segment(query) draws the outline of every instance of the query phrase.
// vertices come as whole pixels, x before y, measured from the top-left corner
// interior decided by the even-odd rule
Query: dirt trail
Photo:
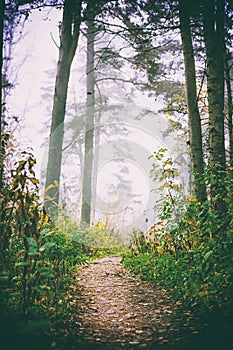
[[[73,292],[74,298],[71,304],[73,308],[71,319],[71,323],[76,325],[76,334],[80,336],[86,344],[97,344],[93,349],[98,348],[98,344],[107,349],[129,349],[133,348],[156,349],[174,349],[175,344],[180,343],[181,325],[181,319],[178,315],[177,311],[178,307],[175,302],[170,299],[163,288],[153,286],[147,282],[141,280],[123,268],[121,262],[121,257],[117,256],[113,256],[96,260],[88,265],[81,268],[77,277],[77,285],[73,287]],[[191,332],[195,332],[194,328]]]

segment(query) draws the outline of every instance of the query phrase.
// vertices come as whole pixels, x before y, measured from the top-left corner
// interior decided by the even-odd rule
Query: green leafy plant
[[[213,202],[213,197],[209,196],[207,201],[201,204],[196,200],[195,196],[190,196],[184,199],[183,215],[175,226],[166,224],[173,219],[173,200],[178,201],[179,195],[170,180],[176,177],[172,161],[163,161],[166,150],[162,150],[154,156],[157,161],[162,161],[162,168],[154,165],[153,170],[161,184],[162,188],[166,187],[173,191],[170,199],[162,195],[161,200],[165,202],[161,207],[160,220],[146,233],[142,233],[132,241],[130,252],[123,257],[125,266],[142,277],[167,288],[171,295],[185,307],[199,313],[215,310],[231,310],[233,306],[233,270],[232,266],[233,246],[232,195],[233,191],[232,168],[227,169],[224,181],[227,192],[218,195],[226,205],[226,216],[220,222],[218,213]],[[204,180],[206,182],[208,191],[211,191],[211,183],[217,179],[211,177],[207,169]],[[165,169],[167,165],[173,167]],[[159,169],[163,170],[159,176]]]
[[[43,312],[49,314],[53,309],[57,312],[61,304],[65,303],[67,310],[67,298],[70,282],[73,277],[73,270],[77,264],[87,261],[88,257],[84,255],[80,245],[75,242],[64,233],[58,230],[50,220],[39,198],[39,181],[35,178],[35,173],[33,169],[36,161],[31,152],[22,152],[21,159],[10,172],[8,178],[5,182],[0,194],[1,198],[1,242],[0,272],[1,294],[1,302],[2,318],[11,312],[19,312],[28,317],[32,313]]]

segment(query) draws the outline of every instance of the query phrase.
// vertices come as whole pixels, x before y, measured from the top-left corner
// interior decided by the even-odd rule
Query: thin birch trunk
[[[229,163],[230,167],[233,167],[233,108],[232,95],[232,91],[231,80],[229,63],[227,55],[226,54],[225,71],[225,77],[227,93],[227,121],[229,140]]]
[[[5,1],[1,0],[0,3],[0,188],[1,190],[3,179],[3,172],[4,166],[3,164],[4,152],[2,140],[3,136],[2,127],[3,120],[2,119],[3,106],[2,105],[2,78],[3,58],[3,44],[4,24],[5,5]]]
[[[225,215],[226,209],[225,197],[226,193],[225,186],[225,170],[226,166],[225,145],[224,122],[224,55],[225,51],[224,38],[224,0],[206,0],[203,9],[203,20],[204,28],[203,32],[206,52],[207,76],[208,109],[209,113],[209,136],[211,180],[211,198],[213,206],[219,216],[219,220],[223,223],[222,215]]]
[[[94,59],[95,54],[94,50],[95,32],[94,19],[94,15],[91,10],[88,15],[90,15],[87,20],[87,53],[86,76],[87,77],[86,84],[87,92],[86,103],[85,135],[84,168],[82,186],[82,199],[81,218],[81,222],[83,225],[90,226],[91,222],[92,189],[93,173],[93,153],[94,131],[94,120],[95,90],[94,88],[95,84]]]

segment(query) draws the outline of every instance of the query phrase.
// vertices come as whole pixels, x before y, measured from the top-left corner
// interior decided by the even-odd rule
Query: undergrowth
[[[164,149],[156,159],[162,160],[162,172],[160,167],[159,171],[161,184],[160,213],[158,222],[147,233],[134,230],[131,240],[130,252],[123,257],[124,266],[128,268],[134,273],[156,284],[164,286],[183,308],[202,314],[210,311],[219,310],[226,313],[233,309],[233,218],[232,195],[233,191],[232,168],[227,169],[225,173],[224,182],[226,190],[224,194],[217,194],[218,198],[212,198],[203,203],[199,203],[194,196],[183,196],[183,201],[179,201],[183,189],[177,185],[177,179],[178,173],[174,164],[170,158],[169,164],[164,158]],[[215,202],[220,199],[226,208],[225,215],[220,217],[215,207]],[[214,180],[207,170],[204,180],[209,191]],[[156,163],[153,168],[154,173],[159,169]]]
[[[10,349],[10,343],[14,338],[25,339],[40,335],[40,338],[54,336],[57,332],[59,327],[62,328],[64,321],[68,318],[70,310],[71,289],[78,267],[97,257],[117,253],[121,249],[119,240],[109,234],[106,228],[95,227],[92,229],[82,228],[60,212],[57,222],[52,222],[39,197],[39,181],[35,178],[34,166],[36,161],[31,152],[22,152],[21,158],[9,172],[0,193],[0,247],[1,251],[0,260],[0,326],[3,344],[5,339],[8,349]],[[63,330],[64,335],[67,330]]]
[[[160,246],[155,247],[154,252],[132,253],[124,256],[123,262],[125,267],[129,268],[134,273],[140,275],[142,279],[148,280],[158,285],[165,287],[175,299],[187,309],[191,309],[199,313],[204,313],[209,310],[219,309],[226,310],[232,309],[233,305],[232,301],[233,289],[233,238],[231,233],[224,242],[212,239],[205,243],[201,242],[188,251],[180,251],[178,256],[174,253],[169,253],[164,251],[160,253],[156,250],[160,250]]]

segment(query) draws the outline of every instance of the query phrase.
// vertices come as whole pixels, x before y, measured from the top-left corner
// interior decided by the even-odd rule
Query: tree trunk
[[[94,58],[95,54],[94,49],[95,32],[94,19],[94,13],[91,11],[89,11],[90,16],[87,20],[87,54],[86,75],[87,79],[86,83],[87,89],[86,109],[85,132],[85,142],[84,165],[84,169],[82,187],[82,199],[81,218],[81,222],[83,225],[90,226],[91,222],[92,183],[93,175],[93,150],[94,128],[94,115],[95,93],[94,88],[95,84],[94,65]]]
[[[64,133],[64,123],[66,107],[67,94],[71,65],[77,48],[80,29],[82,0],[65,0],[64,5],[61,33],[60,39],[59,56],[55,86],[52,115],[52,122],[50,132],[49,150],[47,168],[45,188],[47,198],[46,209],[50,212],[48,213],[56,216],[59,202],[59,186],[61,170],[62,154],[62,149]]]
[[[202,203],[207,199],[206,191],[206,187],[204,183],[202,178],[204,171],[203,151],[202,144],[202,135],[201,120],[197,101],[196,76],[194,56],[191,31],[190,24],[190,18],[187,4],[186,0],[179,0],[179,6],[180,28],[182,42],[182,46],[184,58],[186,88],[186,92],[190,130],[191,157],[194,176],[194,183],[195,193],[198,201]]]
[[[101,110],[102,102],[100,102],[101,106],[98,112],[98,116],[95,120],[94,135],[94,142],[95,140],[94,147],[93,171],[92,188],[92,210],[91,217],[93,221],[93,223],[95,219],[97,199],[97,185],[98,175],[99,155],[100,133],[100,123],[101,115],[102,111]]]
[[[231,80],[229,62],[230,56],[229,54],[229,58],[226,52],[225,63],[225,77],[227,93],[227,109],[228,113],[227,114],[228,118],[227,123],[228,127],[229,139],[229,163],[230,167],[233,167],[233,110],[232,93]]]
[[[4,24],[5,5],[5,1],[1,0],[0,3],[0,189],[2,188],[3,176],[3,172],[4,168],[3,163],[4,154],[3,143],[2,120],[2,110],[3,112],[2,103],[2,77],[3,57],[3,44]]]
[[[211,183],[211,197],[214,209],[219,213],[220,217],[226,212],[225,204],[223,199],[225,195],[224,175],[226,164],[224,130],[224,47],[224,0],[205,0],[203,10],[204,37],[206,53],[207,75],[208,108],[209,114],[210,167],[212,176]]]

